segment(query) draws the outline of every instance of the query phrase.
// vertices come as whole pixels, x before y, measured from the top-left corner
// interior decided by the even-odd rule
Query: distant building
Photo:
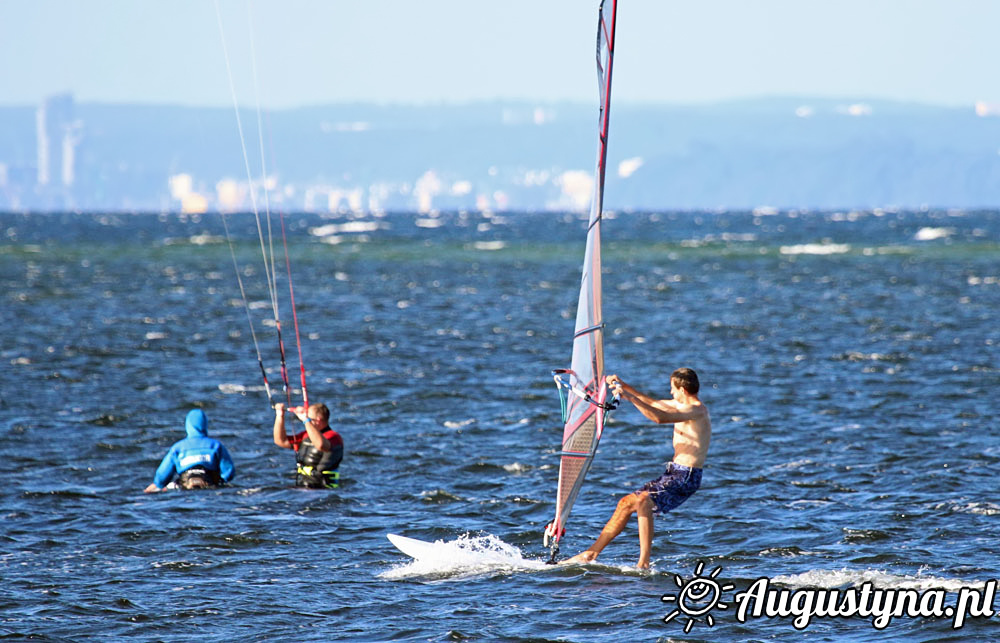
[[[66,188],[71,187],[75,180],[75,152],[79,139],[80,124],[75,117],[74,99],[71,94],[61,94],[47,98],[36,110],[37,170],[37,185],[43,189],[56,186]]]
[[[246,197],[247,191],[247,187],[245,183],[241,183],[234,179],[226,178],[216,182],[216,202],[220,210],[225,211],[234,212],[243,209],[248,201]]]
[[[208,206],[208,199],[203,195],[195,191],[193,187],[193,177],[189,174],[184,173],[170,176],[168,180],[171,197],[176,205],[179,201],[181,208],[181,212],[195,214],[207,212]]]
[[[422,176],[417,179],[414,188],[414,195],[418,203],[416,203],[418,212],[423,213],[431,212],[434,208],[434,197],[438,195],[442,189],[442,182],[435,171],[432,169],[426,171]]]
[[[583,170],[567,170],[555,179],[561,190],[561,194],[559,199],[553,207],[557,209],[567,209],[580,212],[586,211],[590,202],[594,186],[594,180],[590,172]]]

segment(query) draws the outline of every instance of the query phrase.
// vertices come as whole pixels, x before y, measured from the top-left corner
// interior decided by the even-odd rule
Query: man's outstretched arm
[[[607,378],[608,383],[621,398],[630,402],[648,419],[659,424],[680,422],[693,419],[699,416],[697,412],[680,410],[673,401],[655,399],[639,391],[622,380],[616,375],[612,375]]]

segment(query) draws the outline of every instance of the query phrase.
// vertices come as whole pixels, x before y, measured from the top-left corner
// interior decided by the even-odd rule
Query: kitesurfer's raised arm
[[[337,470],[343,455],[343,438],[329,426],[330,411],[325,404],[311,404],[308,408],[294,407],[290,409],[303,424],[305,430],[292,436],[286,434],[285,419],[286,406],[278,402],[275,406],[275,418],[273,430],[273,438],[276,445],[280,447],[295,450],[297,467],[296,478],[296,485],[317,488],[336,488],[339,477]]]
[[[292,442],[286,432],[285,423],[285,405],[282,403],[278,403],[274,406],[275,416],[273,428],[273,435],[274,443],[281,448],[293,448]]]
[[[330,452],[332,447],[329,441],[323,436],[322,429],[316,426],[322,423],[319,417],[309,417],[308,412],[301,407],[293,407],[289,409],[298,419],[303,422],[306,432],[313,446],[323,452]],[[276,445],[283,448],[294,448],[294,444],[287,434],[285,426],[285,412],[286,408],[283,403],[276,403],[275,408],[275,418],[273,430],[273,437]]]
[[[318,407],[321,405],[310,405],[309,409],[302,407],[294,407],[291,409],[298,419],[303,422],[307,433],[314,447],[324,452],[330,452],[332,448],[330,441],[323,435],[323,430],[328,428],[328,412],[324,418]],[[322,405],[325,410],[326,405]]]

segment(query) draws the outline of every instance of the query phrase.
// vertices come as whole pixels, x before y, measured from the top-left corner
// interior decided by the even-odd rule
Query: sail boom
[[[574,339],[580,337],[584,335],[598,331],[603,330],[605,324],[601,323],[593,326],[576,331],[574,335]]]

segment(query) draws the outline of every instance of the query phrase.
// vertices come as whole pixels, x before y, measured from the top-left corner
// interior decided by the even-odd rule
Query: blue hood
[[[188,437],[204,437],[208,435],[207,432],[208,419],[204,412],[200,409],[194,409],[187,414],[186,423],[186,431]]]

